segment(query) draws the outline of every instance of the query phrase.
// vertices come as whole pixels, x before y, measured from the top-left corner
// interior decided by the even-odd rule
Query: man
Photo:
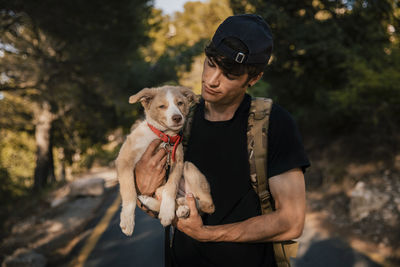
[[[247,14],[229,17],[219,27],[213,37],[212,42],[205,48],[206,58],[204,64],[202,78],[202,99],[195,112],[185,159],[194,163],[207,178],[216,209],[215,214],[200,216],[197,212],[193,195],[187,195],[187,200],[190,207],[190,217],[177,220],[171,251],[174,266],[276,266],[271,242],[294,239],[300,236],[303,229],[305,213],[305,199],[304,172],[309,163],[304,151],[299,132],[290,114],[275,103],[271,110],[268,135],[268,155],[267,174],[269,186],[275,205],[275,211],[261,216],[260,204],[257,195],[251,186],[246,137],[249,111],[251,99],[246,93],[247,88],[254,85],[262,76],[272,51],[272,39],[269,27],[260,16]],[[153,194],[164,178],[165,151],[155,151],[159,142],[153,142],[135,169],[137,187],[142,194]]]

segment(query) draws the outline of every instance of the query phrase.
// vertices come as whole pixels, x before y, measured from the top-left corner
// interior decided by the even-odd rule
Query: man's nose
[[[209,86],[216,87],[218,87],[220,82],[220,79],[221,71],[217,69],[212,73],[211,73],[209,81]]]

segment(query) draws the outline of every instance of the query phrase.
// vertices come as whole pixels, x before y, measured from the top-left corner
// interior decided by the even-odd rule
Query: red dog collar
[[[164,133],[148,123],[147,123],[150,129],[166,144],[173,146],[172,153],[172,159],[173,163],[175,160],[175,156],[176,150],[179,144],[182,140],[182,135],[177,134],[179,135],[172,136],[172,137]],[[168,152],[171,153],[171,151]]]

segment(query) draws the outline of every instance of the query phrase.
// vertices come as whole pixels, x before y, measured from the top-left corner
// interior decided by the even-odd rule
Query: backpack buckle
[[[270,198],[270,194],[269,192],[265,190],[266,191],[263,191],[259,193],[259,197],[260,199],[262,204],[266,204],[269,203]]]

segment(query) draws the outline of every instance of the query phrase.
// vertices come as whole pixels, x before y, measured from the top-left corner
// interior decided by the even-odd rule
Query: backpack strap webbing
[[[267,175],[267,163],[268,139],[267,137],[268,133],[269,117],[272,106],[272,100],[263,98],[252,98],[248,121],[247,138],[251,181],[253,188],[259,196],[262,214],[266,214],[272,212],[274,209],[274,202],[270,193]],[[296,258],[298,243],[290,240],[291,241],[273,242],[275,260],[278,267],[290,267],[290,257]]]
[[[253,188],[259,196],[261,206],[262,214],[268,213],[273,210],[270,192],[269,191],[269,186],[267,180],[267,151],[268,143],[267,145],[268,137],[267,139],[269,120],[269,116],[272,105],[272,100],[263,98],[252,98],[248,119],[247,140],[249,159],[251,181]]]

